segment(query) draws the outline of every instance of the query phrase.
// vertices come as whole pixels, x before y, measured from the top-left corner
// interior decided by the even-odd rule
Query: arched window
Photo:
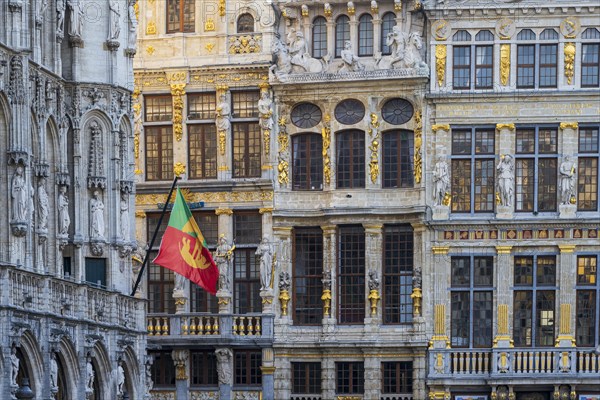
[[[306,133],[293,136],[292,141],[292,186],[293,190],[322,190],[323,176],[322,141],[321,134],[311,133]]]
[[[365,188],[365,132],[358,130],[350,130],[338,133],[336,137],[336,151],[337,171],[337,188]]]
[[[327,36],[326,19],[323,17],[318,17],[313,20],[312,43],[312,54],[314,58],[321,58],[327,54]]]
[[[540,35],[540,40],[547,42],[535,43],[535,33],[528,29],[523,29],[517,36],[517,40],[522,41],[527,41],[530,43],[517,43],[517,88],[556,88],[558,77],[558,45],[556,42],[558,39],[558,33],[552,29],[546,29]]]
[[[373,29],[372,16],[369,14],[363,14],[359,19],[358,42],[358,56],[368,56],[373,55]]]
[[[600,32],[594,28],[588,28],[583,33],[581,38],[585,40],[582,44],[581,61],[581,87],[599,87],[600,77],[600,40]]]
[[[383,133],[383,156],[382,187],[388,188],[413,187],[413,166],[414,144],[414,135],[412,131],[406,130],[394,130]]]
[[[252,15],[248,13],[244,13],[238,17],[237,24],[237,33],[250,33],[254,32],[254,19]]]
[[[388,34],[392,33],[393,28],[396,24],[395,18],[397,18],[393,12],[389,12],[384,14],[382,18],[381,29],[381,50],[383,55],[391,55],[391,49],[386,43]]]
[[[341,57],[341,51],[344,49],[346,41],[350,40],[350,31],[349,18],[345,15],[341,15],[336,19],[335,38],[335,57],[337,58]]]

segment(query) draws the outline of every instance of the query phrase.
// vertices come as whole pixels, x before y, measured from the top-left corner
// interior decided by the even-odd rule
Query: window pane
[[[383,15],[381,26],[381,39],[380,39],[382,55],[391,55],[391,48],[387,44],[387,38],[390,33],[392,33],[393,28],[396,24],[395,17],[396,19],[395,13],[389,12]]]
[[[600,44],[582,44],[581,76],[581,87],[599,87],[599,82],[600,58],[599,59],[600,48]]]
[[[216,128],[214,124],[203,124],[201,125],[188,125],[189,161],[189,175],[191,179],[210,178],[217,178],[217,139]]]
[[[323,163],[322,156],[322,140],[321,135],[315,134],[303,134],[301,135],[296,135],[292,137],[292,186],[294,190],[322,190]]]
[[[364,393],[364,364],[361,362],[336,362],[336,394],[360,394]]]
[[[470,278],[470,257],[452,257],[451,262],[451,287],[469,287],[471,279]]]
[[[368,56],[373,54],[373,29],[372,16],[369,14],[363,14],[359,19],[358,42],[359,43],[358,50],[358,56]]]
[[[194,32],[195,24],[195,0],[183,0],[183,21],[184,23],[183,28],[183,32]]]
[[[577,285],[595,285],[597,282],[597,256],[578,256],[577,261]]]
[[[349,131],[338,133],[336,137],[337,141],[337,188],[361,188],[365,186],[365,135],[363,131]]]
[[[553,256],[541,256],[537,258],[537,286],[554,286],[556,283],[556,258]]]
[[[595,346],[596,306],[596,292],[593,290],[577,290],[577,297],[576,332],[576,340],[577,346],[584,347],[591,347]]]
[[[554,315],[555,301],[555,295],[554,291],[538,291],[537,294],[536,307],[537,311],[536,320],[537,322],[536,346],[554,346],[554,325],[555,319]]]
[[[327,54],[327,34],[326,19],[322,17],[317,17],[313,22],[312,51],[314,58],[321,58]]]
[[[452,174],[451,178],[452,182],[452,195],[451,206],[453,212],[471,212],[471,196],[471,160],[452,160]]]
[[[261,132],[258,123],[253,122],[251,123],[236,123],[232,124],[233,132],[233,178],[239,178],[260,177],[261,171]]]
[[[335,34],[335,57],[337,58],[341,57],[341,51],[344,49],[346,41],[350,40],[350,30],[349,19],[346,15],[342,15],[336,19]]]
[[[541,87],[557,87],[557,62],[558,58],[557,49],[557,45],[540,45],[540,54],[539,85]]]
[[[262,238],[262,216],[256,212],[236,212],[234,215],[234,236],[237,244],[258,244]]]
[[[213,121],[216,107],[216,97],[215,93],[201,93],[197,94],[192,94],[188,95],[188,119],[209,119]]]
[[[598,209],[598,158],[586,158],[580,157],[578,160],[578,203],[577,201],[578,210],[583,211],[594,211]]]
[[[517,129],[516,134],[516,152],[520,154],[531,154],[535,152],[535,130]]]
[[[172,101],[171,96],[146,96],[144,102],[145,100],[145,121],[149,122],[172,121]]]
[[[292,394],[321,394],[321,366],[320,362],[292,362]]]
[[[232,105],[232,118],[258,118],[258,102],[260,94],[259,91],[231,91]]]
[[[382,393],[387,394],[412,394],[413,368],[412,362],[407,361],[403,362],[382,362],[382,378],[383,382]]]
[[[481,130],[477,129],[475,133],[475,154],[495,154],[495,130]]]
[[[513,337],[515,346],[519,347],[526,346],[531,346],[532,342],[531,340],[532,330],[532,314],[533,304],[531,291],[514,291],[513,326]]]
[[[492,88],[493,84],[493,46],[476,46],[476,54],[475,77],[475,88]]]
[[[530,159],[516,159],[516,211],[534,211],[534,160]]]
[[[487,291],[483,292],[473,292],[473,347],[486,347],[488,348],[492,346],[492,334],[493,312],[493,297],[491,291]]]
[[[469,347],[470,337],[469,333],[470,329],[470,311],[469,292],[452,292],[451,297],[451,341],[452,347]]]
[[[556,204],[557,200],[557,159],[538,159],[538,211],[555,211],[557,206]]]
[[[459,130],[452,130],[452,155],[464,155],[471,154],[472,150],[471,148],[472,134],[471,130],[467,130],[463,131]]]
[[[494,160],[483,160],[475,159],[475,166],[474,196],[475,206],[475,212],[480,212],[493,211],[494,209],[495,198],[494,185],[494,173],[495,171]]]
[[[473,282],[473,286],[478,287],[489,287],[493,286],[493,257],[474,257],[474,265]]]
[[[599,149],[600,130],[595,127],[579,127],[579,153],[598,153]]]
[[[539,136],[538,151],[539,153],[548,154],[553,154],[557,153],[557,142],[558,134],[557,129],[539,129],[538,138]]]
[[[191,351],[190,355],[191,361],[190,365],[191,373],[191,386],[218,386],[217,365],[217,361],[215,353],[212,351]]]
[[[102,288],[105,288],[107,284],[106,267],[106,260],[98,258],[85,258],[85,280],[86,282]]]
[[[520,285],[529,286],[533,285],[533,257],[514,257],[515,266],[514,281],[515,285]]]
[[[411,293],[413,285],[413,234],[411,226],[385,226],[384,230],[383,289],[383,319],[385,324],[396,324],[411,323],[413,314]]]
[[[339,323],[344,324],[363,323],[365,315],[365,238],[364,229],[359,226],[347,226],[339,228],[339,255],[338,276],[339,310]]]
[[[152,352],[150,353],[153,359],[153,362],[151,366],[151,376],[155,386],[170,386],[175,387],[175,366],[171,357],[171,351],[161,351],[159,352]]]
[[[260,283],[259,262],[258,258],[255,254],[257,248],[237,248],[234,253],[234,313],[241,314],[262,312],[261,299],[259,295],[260,287]]]
[[[173,167],[173,145],[172,130],[171,126],[167,126],[157,127],[153,126],[145,128],[145,137],[146,179],[150,181],[155,180],[162,180],[171,179],[173,175],[172,169]]]
[[[320,228],[306,228],[302,229],[295,229],[294,234],[294,259],[293,288],[295,293],[294,320],[294,324],[320,324],[323,316],[321,296],[323,288],[322,282],[323,274],[323,235]]]
[[[254,19],[252,15],[247,13],[240,15],[237,22],[237,33],[250,33],[254,32]]]
[[[469,46],[453,46],[453,89],[470,89],[470,76],[471,54],[470,55],[471,47]]]
[[[383,134],[383,188],[413,187],[413,159],[414,153],[413,132],[409,131],[391,131]]]
[[[176,32],[181,30],[180,23],[181,25],[180,15],[181,17],[181,0],[167,0],[167,33]]]
[[[262,355],[261,351],[241,350],[236,350],[234,356],[234,360],[235,378],[234,383],[235,385],[256,386],[260,386],[262,382],[262,378],[260,368],[262,364]]]
[[[534,88],[535,49],[535,45],[517,45],[517,88]]]

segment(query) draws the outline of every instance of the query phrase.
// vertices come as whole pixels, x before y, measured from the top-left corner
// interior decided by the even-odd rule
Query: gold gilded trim
[[[229,208],[219,208],[215,210],[215,214],[219,216],[220,215],[231,215],[233,214],[233,210]]]
[[[435,56],[436,58],[436,66],[438,85],[440,87],[442,87],[444,83],[445,77],[446,62],[447,50],[446,45],[440,44],[436,46]]]
[[[561,122],[560,124],[560,128],[561,130],[570,129],[577,130],[578,128],[578,122]]]
[[[273,191],[247,191],[243,192],[198,192],[190,193],[188,198],[185,199],[189,202],[200,202],[202,201],[210,203],[214,202],[218,203],[229,202],[248,202],[269,201],[273,201]],[[165,194],[136,194],[136,206],[156,206],[157,203],[165,203],[167,195]]]
[[[510,254],[513,247],[514,246],[496,246],[497,255],[498,254]]]
[[[576,247],[576,245],[558,245],[559,249],[561,253],[573,253]]]
[[[436,133],[441,130],[444,131],[449,132],[450,130],[450,125],[448,124],[433,124],[431,128],[434,133]]]
[[[432,248],[431,248],[434,255],[447,255],[449,252],[449,246],[432,246]]]
[[[515,131],[515,124],[513,123],[500,123],[496,124],[496,129],[500,131],[503,130]]]
[[[510,44],[502,44],[500,48],[500,75],[501,83],[504,87],[509,83],[510,68],[510,57],[511,49]]]

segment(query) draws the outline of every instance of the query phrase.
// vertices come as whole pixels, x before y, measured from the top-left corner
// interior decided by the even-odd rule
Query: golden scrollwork
[[[513,123],[499,123],[497,124],[496,125],[496,130],[500,131],[505,130],[511,131],[515,131],[515,124]]]
[[[435,124],[431,126],[432,131],[435,133],[436,133],[441,130],[442,131],[449,132],[450,130],[450,125],[448,124]]]
[[[225,155],[226,145],[226,131],[222,130],[220,130],[218,134],[219,138],[219,150],[221,155]]]
[[[263,132],[263,139],[265,154],[268,155],[270,154],[270,137],[271,137],[270,133],[271,133],[269,129],[265,129]]]
[[[215,44],[210,42],[205,44],[205,49],[210,53],[213,49],[215,45],[213,45]]]
[[[355,7],[353,2],[351,1],[350,0],[347,4],[347,11],[350,16],[353,16],[355,13]]]
[[[279,157],[278,168],[278,180],[279,184],[283,185],[289,183],[289,163],[284,159],[285,158]]]
[[[371,152],[369,165],[370,171],[370,175],[372,183],[376,183],[379,173],[379,155],[378,151],[379,147],[379,141],[380,137],[379,130],[370,128],[369,129],[371,135],[374,130],[376,133],[371,142],[369,148]]]
[[[567,82],[569,85],[572,84],[572,80],[574,75],[574,67],[575,55],[576,51],[575,44],[570,42],[564,44],[564,73],[567,79]]]
[[[279,130],[278,135],[278,141],[279,147],[278,151],[279,155],[278,160],[278,181],[280,185],[289,184],[289,164],[286,158],[287,151],[289,144],[289,137],[287,131],[287,123],[286,119],[283,115],[278,121]]]
[[[578,122],[561,122],[560,124],[560,128],[561,130],[570,129],[574,130],[578,129]]]
[[[446,45],[442,44],[438,44],[435,51],[436,63],[436,70],[437,74],[438,86],[442,87],[444,83],[445,77],[446,62],[447,50]]]
[[[182,141],[183,129],[182,123],[183,121],[183,107],[184,109],[183,97],[185,94],[185,83],[179,83],[170,85],[172,98],[173,98],[173,115],[172,119],[173,125],[173,130],[175,137],[177,141]]]
[[[289,293],[288,290],[281,290],[279,295],[279,299],[281,308],[281,315],[283,316],[287,316],[288,314],[288,303],[290,299]]]
[[[149,35],[154,35],[157,33],[156,24],[154,21],[149,21],[146,28],[146,34]]]
[[[261,43],[262,35],[240,35],[230,37],[229,42],[230,40],[229,53],[232,54],[243,54],[256,53],[260,52],[261,48]]]
[[[256,202],[273,201],[273,191],[239,191],[237,192],[190,192],[186,197],[186,202],[201,202],[221,204],[228,202]],[[157,203],[165,203],[167,194],[163,193],[159,193],[157,194],[135,194],[136,206],[151,206],[155,207]]]
[[[182,162],[178,162],[174,164],[174,166],[173,170],[175,175],[179,177],[181,175],[184,173],[185,173],[186,168],[185,164],[181,163]]]
[[[373,15],[378,14],[379,10],[378,7],[378,3],[376,1],[372,1],[371,4],[371,12]]]
[[[219,0],[218,7],[218,12],[221,17],[225,16],[226,12],[226,7],[225,0]]]
[[[217,216],[222,215],[231,215],[233,214],[233,210],[230,208],[218,208],[214,211]]]
[[[146,47],[146,53],[150,56],[151,56],[155,53],[156,49],[151,45],[150,45]]]
[[[414,165],[413,170],[415,183],[420,183],[422,176],[422,114],[421,110],[417,110],[415,113],[414,146],[414,157],[413,155]]]
[[[324,6],[324,14],[327,18],[331,17],[332,13],[332,8],[330,4],[329,3],[325,3]]]
[[[323,167],[323,175],[325,183],[329,185],[331,181],[331,160],[329,154],[329,150],[331,143],[331,129],[330,124],[331,118],[329,114],[326,114],[323,121],[322,136],[322,145]]]
[[[287,133],[286,125],[287,123],[286,118],[282,116],[282,117],[279,118],[278,122],[279,128],[280,126],[278,137],[279,150],[278,151],[280,154],[286,151],[287,151],[289,144],[289,137]]]
[[[509,83],[510,68],[510,56],[511,58],[510,44],[502,44],[500,48],[500,74],[501,84],[505,86]]]
[[[208,32],[209,31],[213,31],[215,30],[215,26],[214,21],[212,18],[207,18],[205,22],[204,29],[204,31]]]

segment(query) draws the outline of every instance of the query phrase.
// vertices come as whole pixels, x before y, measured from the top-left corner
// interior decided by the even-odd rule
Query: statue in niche
[[[128,47],[132,49],[136,49],[137,35],[137,19],[134,7],[136,0],[128,0],[128,27],[129,31],[128,42]]]
[[[231,246],[223,235],[221,235],[218,244],[215,255],[215,261],[217,265],[219,272],[218,286],[219,290],[228,291],[230,286],[229,277],[229,271],[231,270],[233,262],[233,252],[236,246]]]
[[[70,224],[70,220],[68,207],[69,205],[69,200],[67,194],[67,187],[63,185],[64,186],[60,186],[59,191],[57,204],[58,212],[58,234],[64,236],[68,235],[68,231]]]
[[[273,269],[273,251],[272,247],[269,243],[267,237],[264,237],[261,242],[256,251],[255,254],[260,257],[260,268],[261,290],[267,290],[271,288],[271,284]]]
[[[126,192],[122,192],[120,198],[120,228],[121,236],[125,242],[129,237],[130,229],[129,206],[129,196]]]
[[[45,187],[46,179],[42,176],[38,181],[37,197],[38,205],[38,229],[42,231],[46,231],[48,227],[49,203],[49,198]]]
[[[91,223],[91,237],[97,239],[104,239],[105,226],[104,221],[104,205],[100,196],[100,191],[94,191],[92,199],[90,201]]]
[[[227,95],[223,93],[219,97],[219,103],[217,103],[215,124],[218,132],[229,131],[230,125],[231,109],[228,101],[227,100]]]
[[[565,205],[568,204],[573,204],[576,200],[575,182],[576,178],[576,163],[570,156],[566,156],[562,163],[560,165],[559,172],[560,192],[561,204]]]
[[[23,222],[27,221],[29,212],[28,207],[28,192],[25,180],[23,166],[18,165],[13,175],[11,185],[12,213],[13,221],[19,222]]]
[[[260,116],[259,124],[262,130],[265,131],[267,130],[270,131],[273,129],[274,123],[272,115],[273,114],[272,105],[272,100],[267,90],[264,90],[261,95],[261,97],[258,102],[258,109]]]
[[[220,349],[216,349],[215,352],[218,361],[217,366],[218,380],[220,385],[227,385],[232,383],[232,368],[231,368],[233,353],[228,349],[222,348]]]
[[[443,204],[445,196],[449,189],[450,185],[450,179],[448,165],[443,157],[439,157],[435,165],[433,173],[434,190],[433,197],[435,206],[439,206]]]
[[[346,72],[353,72],[364,71],[364,65],[360,62],[359,58],[355,55],[353,50],[351,41],[345,41],[344,48],[341,52],[342,65],[341,66],[339,72],[343,73]]]
[[[67,4],[69,11],[70,22],[70,26],[69,35],[72,37],[76,37],[80,38],[83,30],[84,14],[83,10],[80,5],[78,0],[67,0]]]
[[[110,25],[109,40],[118,40],[120,33],[120,9],[119,4],[117,0],[109,0],[110,21]]]
[[[50,359],[50,373],[51,389],[54,391],[58,390],[58,366],[56,358],[56,353],[52,351]]]
[[[117,394],[121,396],[124,394],[125,375],[124,370],[122,365],[123,361],[119,361],[117,371]]]
[[[92,393],[93,392],[93,388],[95,375],[91,359],[92,358],[88,356],[86,366],[86,392]]]
[[[514,194],[514,161],[513,157],[507,154],[502,156],[498,165],[497,166],[497,171],[498,179],[497,188],[499,195],[499,204],[506,207],[512,206],[512,201]]]
[[[20,366],[20,360],[17,355],[17,350],[16,346],[13,345],[10,358],[11,358],[11,386],[16,387],[14,386],[18,386],[17,379],[18,374]]]
[[[66,11],[65,4],[65,0],[57,0],[56,3],[56,30],[58,35],[62,35],[64,31],[64,27],[65,11]]]

